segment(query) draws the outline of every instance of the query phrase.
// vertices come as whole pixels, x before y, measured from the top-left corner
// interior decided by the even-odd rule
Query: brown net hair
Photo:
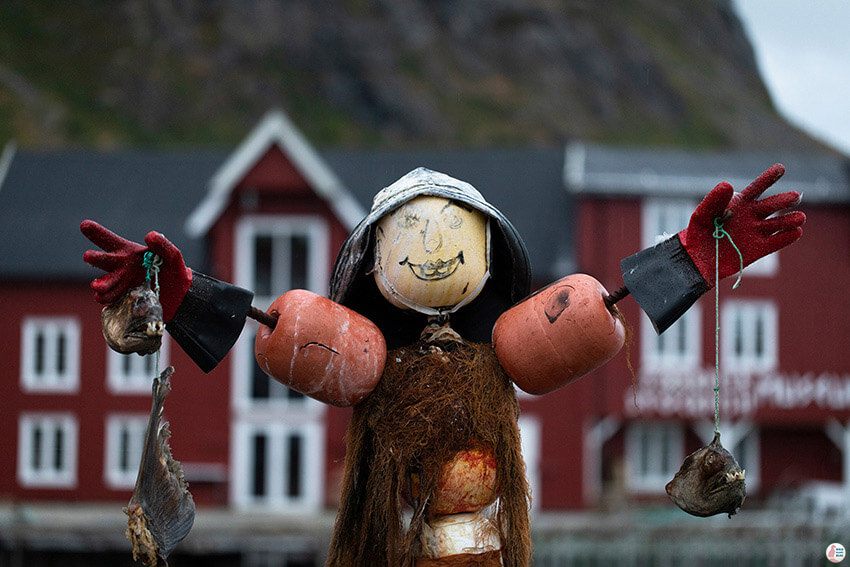
[[[328,557],[328,565],[339,567],[374,566],[413,566],[415,546],[429,512],[429,506],[442,466],[460,450],[476,447],[490,449],[496,458],[497,503],[495,520],[501,535],[503,564],[507,567],[528,566],[531,554],[528,514],[529,494],[521,452],[517,420],[519,409],[512,384],[499,363],[490,345],[449,340],[436,343],[422,341],[411,346],[389,351],[384,373],[376,389],[355,408],[346,436],[347,450],[342,499]],[[419,499],[413,503],[413,515],[408,527],[403,522],[404,496],[412,473],[419,476]]]

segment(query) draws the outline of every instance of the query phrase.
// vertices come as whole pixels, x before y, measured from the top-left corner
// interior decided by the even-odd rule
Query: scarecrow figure
[[[527,252],[514,226],[469,184],[420,167],[379,192],[367,217],[352,231],[337,257],[327,299],[299,289],[285,293],[267,310],[277,324],[260,326],[255,343],[256,361],[273,379],[324,402],[355,408],[348,430],[343,492],[327,564],[337,566],[529,565],[531,553],[528,516],[529,499],[517,425],[518,407],[513,384],[534,395],[553,391],[603,364],[618,352],[625,338],[622,320],[600,283],[586,275],[568,276],[531,295]],[[722,278],[800,238],[805,217],[801,211],[775,214],[799,203],[799,193],[788,192],[757,200],[785,171],[778,163],[737,195],[728,183],[718,184],[697,207],[685,231],[622,261],[624,284],[661,333],[715,283],[715,219],[721,218],[741,253],[741,258],[723,241],[718,274]],[[111,304],[144,278],[139,256],[150,249],[163,259],[160,275],[163,320],[174,339],[204,371],[212,370],[234,344],[251,309],[252,293],[186,268],[179,250],[158,232],[148,233],[145,245],[129,242],[91,221],[83,221],[82,232],[105,251],[87,251],[85,261],[108,272],[91,284],[98,302]]]

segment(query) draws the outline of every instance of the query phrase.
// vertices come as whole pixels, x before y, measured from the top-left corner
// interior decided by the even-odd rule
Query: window
[[[324,428],[316,423],[295,424],[275,423],[242,423],[235,425],[234,458],[236,465],[232,481],[233,499],[239,506],[268,508],[269,510],[302,512],[318,510],[322,506],[324,454]]]
[[[671,199],[651,199],[644,203],[642,211],[642,243],[644,248],[651,247],[671,237],[687,227],[692,213],[697,203],[691,200]]]
[[[265,374],[256,363],[252,359],[250,382],[248,396],[252,403],[279,403],[301,405],[309,404],[311,400],[304,395],[287,387]],[[256,332],[257,324],[253,324],[247,327],[253,336]]]
[[[153,379],[157,373],[157,364],[156,353],[143,356],[136,354],[120,354],[107,347],[107,382],[110,389],[113,393],[128,394],[143,394],[150,395]],[[159,354],[159,367],[160,373],[169,363],[169,341],[167,336],[163,336],[162,344]]]
[[[255,362],[253,342],[258,324],[249,320],[231,355],[235,417],[231,475],[231,498],[238,507],[279,511],[313,511],[321,508],[324,491],[324,405],[288,388],[267,376]],[[237,225],[235,233],[236,284],[255,291],[254,306],[265,308],[289,289],[307,289],[319,294],[326,294],[330,266],[329,229],[325,220],[314,216],[245,216]]]
[[[71,414],[22,414],[19,419],[18,462],[18,479],[22,486],[37,488],[73,488],[76,483],[77,446],[78,428],[76,419]]]
[[[327,286],[329,274],[329,259],[328,254],[329,240],[327,223],[319,217],[267,216],[252,216],[243,218],[236,229],[237,271],[237,284],[254,291],[257,305],[265,307],[281,294],[291,289],[307,289],[323,295]]]
[[[255,292],[254,305],[264,309],[286,291],[293,289],[307,289],[320,294],[325,293],[329,277],[328,229],[324,220],[317,217],[244,217],[236,229],[237,271],[237,284]],[[257,324],[249,321],[242,336],[234,349],[233,368],[238,403],[246,407],[253,404],[268,405],[303,406],[317,403],[269,378],[255,362],[252,339],[256,332]]]
[[[629,426],[626,436],[626,451],[628,475],[627,480],[629,487],[632,491],[645,493],[663,492],[665,486],[678,470],[684,457],[683,452],[684,441],[681,427],[675,424],[657,423],[636,423]]]
[[[761,258],[745,268],[745,272],[746,276],[753,276],[772,277],[778,272],[779,264],[779,251],[778,251]]]
[[[253,255],[255,291],[256,295],[262,297],[268,297],[278,294],[279,290],[298,289],[306,289],[308,285],[309,270],[308,261],[309,238],[307,234],[299,232],[288,232],[275,234],[266,234],[260,233],[255,235],[252,251]]]
[[[130,415],[112,415],[108,417],[106,423],[104,480],[110,488],[119,489],[132,488],[135,483],[141,458],[149,415],[145,414],[134,414]]]
[[[22,346],[21,381],[22,389],[27,392],[54,392],[73,393],[79,389],[79,374],[80,332],[78,320],[71,318],[53,318],[31,317],[24,320],[22,328]]]
[[[644,315],[642,323],[642,359],[644,364],[651,369],[666,368],[695,368],[701,364],[701,312],[698,306],[694,306],[661,335],[657,334],[648,318]],[[649,200],[644,204],[642,216],[642,240],[644,247],[650,247],[676,234],[686,227],[696,204],[689,200]]]
[[[777,366],[778,316],[775,304],[768,301],[742,301],[728,300],[723,305],[721,311],[721,348],[723,368],[730,371],[742,371],[747,372],[771,370]]]
[[[643,364],[650,369],[692,369],[698,367],[701,362],[701,312],[695,305],[662,334],[658,335],[647,316],[642,316],[642,334]]]

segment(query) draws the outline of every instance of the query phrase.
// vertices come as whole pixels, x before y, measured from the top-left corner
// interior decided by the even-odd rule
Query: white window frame
[[[653,494],[664,493],[666,484],[670,481],[678,470],[684,458],[684,433],[682,425],[672,422],[638,422],[629,425],[626,431],[627,486],[632,493]],[[648,470],[643,470],[641,463],[646,463]],[[664,442],[668,443],[667,449],[663,448]],[[662,458],[666,453],[666,463]]]
[[[306,415],[321,416],[326,410],[326,405],[312,398],[305,396],[290,398],[287,394],[287,387],[268,376],[270,396],[264,399],[253,398],[251,392],[255,361],[254,354],[254,341],[258,328],[258,323],[249,319],[244,326],[243,331],[232,350],[231,371],[233,375],[233,388],[232,399],[233,407],[241,414],[256,412],[288,416],[292,417],[293,413],[301,416]]]
[[[235,278],[237,285],[253,290],[257,287],[254,278],[254,249],[253,244],[258,236],[286,237],[296,235],[305,235],[310,243],[311,256],[308,260],[307,289],[321,295],[326,295],[329,276],[329,253],[330,239],[328,223],[324,218],[314,215],[248,215],[238,221],[235,231],[235,249],[236,253]],[[255,296],[255,306],[265,309],[275,299],[289,289],[274,290],[270,296]]]
[[[670,199],[654,198],[643,201],[641,222],[642,246],[646,248],[652,247],[663,241],[668,239],[687,227],[691,215],[697,204],[693,199]]]
[[[18,425],[18,480],[21,486],[28,488],[75,488],[77,483],[78,431],[78,420],[72,413],[24,413],[19,416]],[[63,434],[63,466],[59,469],[45,465],[53,458],[56,448],[56,430],[62,430]],[[41,445],[38,457],[40,465],[37,469],[32,462],[36,457],[33,452],[33,437],[37,429],[41,430]]]
[[[80,323],[75,317],[27,317],[23,320],[21,330],[21,374],[20,381],[22,390],[27,393],[75,393],[79,391],[80,380],[79,376],[80,358]],[[57,342],[60,335],[65,336],[64,372],[57,372]],[[37,338],[40,334],[44,338],[43,349],[43,362],[45,370],[38,372],[35,361]]]
[[[114,351],[107,346],[107,382],[110,392],[116,394],[147,395],[151,393],[153,379],[156,373],[156,353],[143,356],[136,354],[122,354]],[[163,335],[159,356],[159,366],[160,372],[169,365],[170,343],[168,335]],[[125,359],[130,359],[131,368],[129,373],[125,372]],[[151,361],[151,366],[154,370],[150,372],[145,371],[146,361]]]
[[[656,332],[649,318],[644,314],[641,322],[641,346],[642,362],[649,370],[664,369],[697,369],[702,363],[702,313],[699,305],[694,305],[660,336]],[[671,237],[687,227],[691,214],[698,203],[689,199],[648,199],[642,205],[642,243],[645,248],[651,247]],[[681,333],[684,337],[684,351],[672,346]]]
[[[724,370],[736,372],[761,372],[773,370],[778,366],[778,341],[779,337],[778,308],[775,303],[769,300],[726,300],[721,307],[721,360]],[[755,329],[760,320],[762,324],[762,353],[759,357],[755,352]],[[735,347],[737,336],[736,323],[740,320],[742,324],[742,344],[744,352],[740,355],[736,354]]]
[[[779,257],[780,251],[777,251],[759,259],[748,266],[744,270],[745,276],[753,276],[769,278],[769,277],[773,277],[779,272]]]
[[[105,424],[104,479],[106,486],[112,489],[121,489],[132,488],[135,483],[144,445],[144,439],[150,414],[140,413],[131,414],[114,414],[107,416]],[[121,463],[123,450],[122,445],[122,435],[127,432],[128,452],[127,467],[122,467]]]
[[[537,512],[541,498],[540,465],[542,450],[542,425],[540,420],[537,416],[527,415],[521,415],[518,420],[518,425],[520,433],[521,449],[526,470],[526,476],[531,492],[531,512]]]
[[[647,315],[642,314],[641,321],[641,335],[643,339],[641,343],[642,365],[649,370],[675,369],[680,370],[691,370],[699,368],[702,362],[702,312],[696,304],[659,336]],[[683,334],[685,345],[684,350],[668,346],[679,339],[679,334]]]
[[[320,295],[326,295],[330,271],[329,248],[330,244],[329,227],[326,219],[313,215],[304,216],[286,215],[248,215],[239,220],[235,229],[236,273],[235,284],[248,289],[254,289],[254,243],[257,235],[290,237],[295,234],[305,235],[309,242],[308,275],[307,279],[308,289]],[[231,358],[231,369],[233,376],[233,405],[240,412],[250,411],[258,408],[279,411],[304,411],[318,415],[325,411],[324,404],[307,397],[292,399],[285,395],[285,387],[269,378],[271,396],[267,399],[258,400],[251,397],[252,375],[254,364],[254,339],[258,325],[252,321],[248,321],[242,334],[234,346]],[[278,296],[290,290],[278,290],[271,296],[255,296],[253,305],[265,310]]]
[[[292,423],[241,420],[233,425],[231,432],[231,462],[235,464],[231,469],[230,487],[232,503],[241,510],[259,511],[290,515],[319,512],[322,508],[324,497],[325,429],[323,425],[315,421]],[[288,482],[288,463],[285,453],[285,444],[291,434],[299,434],[301,438],[301,461],[300,476],[302,483],[302,493],[294,497],[286,493],[285,487]],[[258,434],[264,434],[268,440],[266,459],[266,495],[258,496],[253,495],[253,437]],[[269,479],[278,479],[270,484]]]
[[[254,340],[258,324],[249,320],[234,347],[231,357],[231,370],[233,378],[232,401],[236,417],[231,430],[230,500],[237,508],[282,513],[316,512],[322,508],[324,499],[325,433],[324,415],[327,409],[324,404],[306,396],[293,399],[285,394],[285,387],[268,377],[271,396],[267,399],[254,399],[251,394],[254,365]],[[234,231],[235,283],[247,289],[255,289],[255,244],[257,236],[286,237],[305,235],[308,241],[308,250],[306,287],[317,294],[326,295],[330,272],[330,227],[323,217],[315,215],[246,215],[238,221]],[[285,461],[285,445],[292,432],[302,435],[301,462],[302,494],[295,498],[289,496],[284,489],[288,467]],[[266,479],[278,479],[277,484],[270,485],[266,495],[257,498],[252,492],[254,457],[253,437],[259,433],[267,435]],[[290,290],[280,289],[267,296],[255,296],[253,305],[265,310],[278,296]]]

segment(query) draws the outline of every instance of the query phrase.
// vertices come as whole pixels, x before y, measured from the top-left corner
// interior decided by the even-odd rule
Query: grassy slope
[[[747,111],[773,115],[773,108],[757,76],[747,85],[727,85],[724,77],[726,61],[682,38],[695,30],[684,29],[681,10],[649,12],[633,2],[613,1],[606,16],[593,23],[601,39],[616,45],[626,25],[632,35],[649,46],[659,80],[675,92],[666,94],[678,105],[678,115],[659,120],[658,109],[616,85],[603,113],[582,89],[595,88],[590,82],[561,83],[543,98],[537,84],[505,72],[475,74],[459,64],[449,48],[419,52],[398,45],[396,63],[403,96],[431,101],[450,129],[432,136],[411,134],[383,124],[380,117],[364,118],[322,96],[318,75],[275,50],[221,66],[223,49],[220,23],[213,12],[197,15],[189,28],[150,25],[151,13],[132,13],[135,3],[115,4],[90,0],[70,3],[3,2],[0,12],[0,140],[14,138],[24,146],[77,146],[107,148],[125,146],[229,146],[239,141],[267,108],[284,105],[310,140],[319,145],[378,146],[440,144],[466,146],[562,143],[570,135],[603,142],[719,147],[730,145],[730,125],[738,108],[707,108],[703,95],[707,84],[755,95],[742,97]],[[444,88],[427,72],[438,67],[449,79],[452,88]],[[150,29],[164,29],[170,41],[155,40]],[[592,9],[585,9],[576,18],[593,19]],[[696,2],[694,16],[708,4]],[[191,34],[191,41],[183,41],[179,34]],[[370,11],[356,4],[359,12]]]

